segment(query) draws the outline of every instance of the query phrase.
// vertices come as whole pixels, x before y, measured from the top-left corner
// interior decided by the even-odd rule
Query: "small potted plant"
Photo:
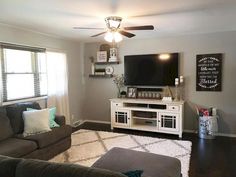
[[[117,89],[118,89],[117,96],[119,99],[121,96],[121,90],[124,86],[124,78],[123,74],[121,75],[114,75],[114,77],[113,81],[116,85]]]

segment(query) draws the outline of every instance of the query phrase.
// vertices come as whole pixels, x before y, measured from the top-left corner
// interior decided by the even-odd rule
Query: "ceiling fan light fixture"
[[[111,16],[106,18],[105,19],[106,24],[109,29],[118,29],[120,26],[120,22],[121,24],[122,18],[120,17],[115,16]]]
[[[113,36],[112,32],[109,31],[105,34],[104,39],[108,42],[112,42],[113,40]]]
[[[109,20],[110,29],[111,28],[118,28],[120,26],[120,22],[119,21]]]
[[[116,31],[109,31],[105,34],[104,39],[108,42],[116,42],[117,43],[123,40],[123,39],[120,33]]]
[[[122,35],[118,32],[117,31],[113,33],[113,35],[115,42],[119,42],[123,40]]]

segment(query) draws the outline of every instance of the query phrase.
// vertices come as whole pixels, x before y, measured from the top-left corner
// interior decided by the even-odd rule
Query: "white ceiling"
[[[135,38],[143,38],[189,34],[200,33],[209,33],[223,31],[232,31],[236,30],[236,0],[0,0],[0,23],[6,24],[43,33],[76,40],[85,41],[98,41],[102,39],[102,37],[93,38],[89,37],[94,34],[102,32],[102,30],[76,30],[72,28],[76,26],[83,27],[105,27],[104,17],[114,15],[123,17],[122,26],[128,26],[147,25],[151,24],[155,26],[155,31],[131,31],[137,35]]]

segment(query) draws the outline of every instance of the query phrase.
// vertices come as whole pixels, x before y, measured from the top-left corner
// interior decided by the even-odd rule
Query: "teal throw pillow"
[[[130,171],[122,173],[128,177],[141,177],[141,176],[143,172],[143,170],[133,170],[135,171]]]
[[[49,124],[50,128],[60,127],[55,121],[56,107],[52,107],[54,108],[49,108]],[[27,111],[33,111],[37,109],[27,108]]]

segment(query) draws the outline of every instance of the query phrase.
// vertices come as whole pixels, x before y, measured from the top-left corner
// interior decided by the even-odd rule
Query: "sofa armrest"
[[[61,126],[65,125],[66,124],[65,117],[66,116],[60,115],[55,115],[55,122],[59,124]]]

